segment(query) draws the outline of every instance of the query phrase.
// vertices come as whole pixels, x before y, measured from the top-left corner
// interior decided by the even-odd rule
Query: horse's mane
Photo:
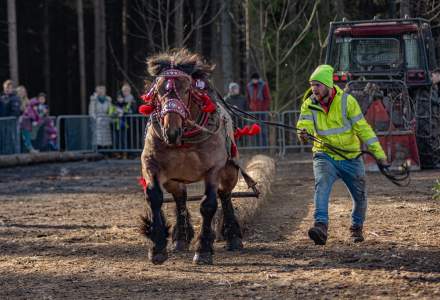
[[[207,79],[214,69],[215,65],[208,64],[199,54],[190,52],[187,48],[178,48],[157,54],[147,59],[148,72],[151,76],[155,76],[159,75],[162,71],[167,69],[171,67],[171,62],[175,63],[174,64],[174,68],[178,69],[190,75],[195,79]]]

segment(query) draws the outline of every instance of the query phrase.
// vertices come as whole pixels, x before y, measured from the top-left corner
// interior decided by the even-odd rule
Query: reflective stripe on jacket
[[[361,109],[356,99],[352,96],[344,92],[337,86],[335,86],[336,94],[331,105],[328,113],[326,113],[314,96],[310,94],[310,89],[304,96],[297,128],[305,128],[307,132],[315,136],[323,141],[336,147],[350,151],[360,151],[360,139],[378,159],[387,158],[376,135],[363,116]],[[315,152],[325,152],[337,161],[345,159],[327,149],[320,144],[315,142],[312,151]],[[356,157],[359,153],[350,153],[348,152],[343,154],[350,159]]]

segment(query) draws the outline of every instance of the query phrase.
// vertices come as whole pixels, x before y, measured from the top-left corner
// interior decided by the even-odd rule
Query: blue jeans
[[[319,222],[328,224],[328,210],[329,198],[334,182],[339,178],[343,180],[349,191],[353,200],[352,221],[352,225],[362,225],[365,219],[367,206],[367,200],[365,178],[365,171],[363,162],[361,158],[349,160],[335,160],[325,153],[319,152],[314,154],[313,159],[313,168],[315,179],[315,193],[314,197],[315,209],[314,216],[315,222]]]

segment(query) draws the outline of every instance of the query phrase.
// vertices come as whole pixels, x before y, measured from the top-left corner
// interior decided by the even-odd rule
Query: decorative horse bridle
[[[216,106],[211,99],[206,90],[206,84],[203,80],[197,79],[193,79],[191,75],[175,67],[172,61],[170,68],[166,69],[156,76],[155,80],[148,92],[140,98],[146,103],[139,108],[139,112],[145,115],[153,113],[157,116],[160,121],[160,125],[162,126],[165,115],[172,112],[177,114],[182,118],[183,124],[188,123],[195,124],[191,119],[189,108],[192,102],[201,107],[202,112],[207,113],[211,113],[216,110]],[[188,92],[189,94],[189,102],[187,106],[176,87],[175,80],[178,78],[185,78],[191,81],[191,86]],[[165,94],[160,96],[158,90],[158,82],[160,78],[164,78],[166,80],[165,87]],[[174,92],[174,97],[166,98]],[[166,100],[162,105],[161,101],[164,97]]]

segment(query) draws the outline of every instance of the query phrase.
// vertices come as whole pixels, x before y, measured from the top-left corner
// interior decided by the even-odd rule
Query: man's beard
[[[320,101],[329,97],[330,93],[330,90],[328,89],[326,89],[326,92],[324,96],[321,96],[319,93],[314,95],[316,96],[315,97],[319,99],[317,100],[321,100]]]

